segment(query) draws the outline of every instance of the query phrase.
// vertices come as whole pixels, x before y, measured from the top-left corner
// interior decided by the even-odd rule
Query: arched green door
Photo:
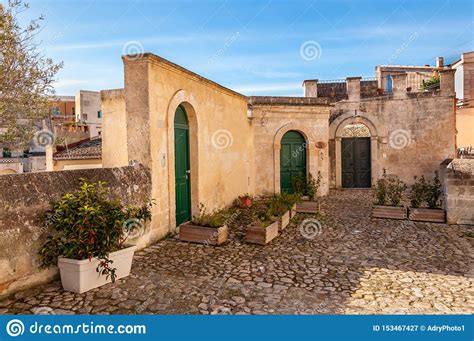
[[[288,131],[283,137],[281,141],[280,160],[280,182],[281,192],[293,193],[292,182],[293,179],[298,176],[306,176],[306,143],[304,137],[299,132],[293,131]]]
[[[179,106],[175,112],[174,127],[175,162],[175,179],[176,213],[176,224],[177,226],[191,219],[190,176],[189,136],[189,127],[186,113],[183,107]]]

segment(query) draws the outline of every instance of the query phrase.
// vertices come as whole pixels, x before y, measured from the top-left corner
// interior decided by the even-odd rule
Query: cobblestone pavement
[[[474,301],[473,240],[464,236],[469,227],[375,219],[370,218],[371,192],[362,190],[334,191],[321,201],[321,232],[310,239],[303,237],[297,221],[293,222],[279,237],[265,247],[242,242],[242,230],[231,230],[231,243],[220,247],[205,246],[180,242],[172,238],[158,243],[136,254],[131,276],[83,294],[63,292],[58,281],[18,293],[0,303],[0,313],[48,313],[65,314],[69,313],[132,314],[148,313],[169,314],[322,314],[327,313],[348,314],[405,314],[474,314]]]

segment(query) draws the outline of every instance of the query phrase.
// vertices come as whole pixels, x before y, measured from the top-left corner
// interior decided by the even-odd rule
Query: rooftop
[[[102,155],[102,137],[92,139],[80,141],[70,145],[66,146],[63,150],[56,152],[53,156],[53,160],[71,160],[94,159],[101,159]]]

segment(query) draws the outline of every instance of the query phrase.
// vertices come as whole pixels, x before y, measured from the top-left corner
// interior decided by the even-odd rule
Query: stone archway
[[[281,184],[280,171],[280,163],[281,141],[283,137],[287,132],[291,131],[295,131],[299,133],[304,137],[306,144],[306,172],[309,173],[315,174],[317,170],[316,159],[317,159],[315,142],[308,132],[306,128],[299,124],[294,122],[281,126],[277,131],[275,135],[273,144],[274,158],[274,193],[280,193],[281,189],[280,182]]]
[[[367,127],[370,133],[370,150],[371,184],[373,187],[378,178],[378,158],[379,138],[380,136],[377,127],[381,126],[375,118],[368,118],[367,116],[355,115],[352,113],[345,113],[334,120],[330,125],[330,137],[334,142],[334,155],[335,161],[332,166],[335,167],[335,188],[342,188],[342,140],[345,127],[349,125],[356,125],[361,124]]]
[[[191,216],[199,211],[199,154],[198,143],[199,145],[198,130],[199,124],[197,114],[198,110],[198,106],[192,95],[182,89],[177,91],[170,101],[168,106],[166,123],[167,133],[167,148],[168,160],[167,164],[168,172],[168,193],[169,225],[171,228],[176,225],[176,206],[175,208],[176,197],[175,182],[176,184],[175,171],[175,144],[174,123],[176,110],[181,107],[185,110],[188,120],[189,129],[190,167],[190,175],[191,179],[190,183],[191,191]]]

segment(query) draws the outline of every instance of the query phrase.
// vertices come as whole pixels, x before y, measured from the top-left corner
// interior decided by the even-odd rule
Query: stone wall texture
[[[340,187],[341,166],[340,149],[343,128],[349,124],[365,124],[369,129],[371,133],[372,175],[372,186],[381,175],[384,169],[390,174],[397,175],[410,186],[414,181],[413,177],[424,175],[428,178],[432,178],[440,163],[447,158],[455,158],[455,122],[454,97],[450,95],[445,95],[441,90],[421,93],[395,93],[391,96],[378,97],[356,101],[342,101],[337,103],[332,111],[330,121],[331,171],[330,182],[333,187]]]
[[[450,224],[474,224],[474,159],[455,159],[445,167],[444,171],[442,170],[444,181],[445,206],[447,213],[447,222]]]
[[[150,171],[141,166],[139,167],[130,167],[103,169],[94,169],[3,175],[0,178],[0,234],[0,296],[52,279],[57,274],[57,269],[42,270],[38,268],[38,251],[45,239],[47,232],[41,223],[40,217],[50,206],[51,202],[60,198],[63,194],[72,192],[77,189],[81,177],[91,182],[106,181],[110,189],[111,198],[119,199],[126,204],[136,205],[141,204],[150,197],[151,180]],[[142,246],[148,244],[146,235],[133,242]]]

